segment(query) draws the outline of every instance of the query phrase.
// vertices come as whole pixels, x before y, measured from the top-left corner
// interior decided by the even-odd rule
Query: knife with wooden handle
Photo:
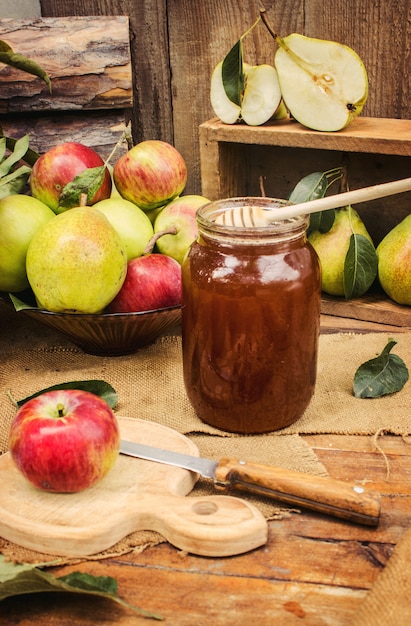
[[[120,453],[151,461],[179,467],[189,470],[213,480],[217,490],[234,489],[256,493],[294,506],[303,507],[333,516],[369,526],[377,526],[380,518],[380,494],[361,485],[267,465],[230,458],[224,458],[218,461],[193,456],[122,440],[120,446]]]

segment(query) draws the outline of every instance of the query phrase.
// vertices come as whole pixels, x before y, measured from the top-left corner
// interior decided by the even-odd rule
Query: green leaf
[[[104,380],[92,379],[93,380],[74,381],[57,384],[41,390],[21,400],[16,401],[17,406],[20,407],[31,399],[39,396],[49,391],[61,389],[71,389],[88,391],[104,399],[107,403],[113,409],[117,406],[118,400],[117,394],[112,386]]]
[[[234,45],[223,60],[222,69],[222,78],[225,91],[227,96],[231,101],[241,107],[245,84],[244,83],[243,59],[242,40],[240,39]]]
[[[343,167],[338,167],[322,172],[314,172],[306,176],[299,181],[289,196],[288,200],[296,204],[313,200],[324,197],[328,189],[331,185],[342,177]],[[317,230],[323,233],[328,232],[334,223],[335,213],[334,208],[326,211],[314,213],[310,215],[310,222],[308,230],[308,234]]]
[[[81,196],[86,195],[88,204],[91,201],[102,184],[104,180],[106,166],[99,166],[92,168],[88,168],[75,177],[73,181],[65,185],[59,197],[59,206],[63,207],[67,209],[81,205]]]
[[[30,74],[35,75],[42,79],[48,85],[50,94],[52,90],[51,81],[46,71],[41,68],[37,63],[18,53],[15,53],[9,45],[1,39],[0,41],[0,62]]]
[[[378,257],[374,245],[365,236],[353,233],[350,238],[349,247],[345,259],[343,280],[345,297],[348,299],[362,296],[370,287],[376,278],[378,269]]]
[[[390,353],[392,348],[398,343],[391,338],[379,356],[364,363],[358,368],[354,376],[354,396],[358,398],[374,398],[400,391],[409,379],[409,373],[407,367],[402,359],[397,355]]]
[[[328,187],[327,177],[325,172],[313,172],[300,180],[291,193],[289,197],[289,201],[297,204],[323,197]]]
[[[31,171],[30,167],[23,165],[21,167],[0,179],[0,198],[10,195],[19,193],[23,191],[28,182]]]
[[[4,556],[0,554],[0,601],[8,597],[25,594],[44,592],[64,592],[90,595],[109,599],[124,607],[132,610],[145,617],[158,620],[164,620],[161,616],[136,607],[121,599],[118,595],[118,587],[117,582],[114,578],[107,576],[94,576],[87,573],[74,572],[65,576],[57,577],[50,573],[43,571],[35,565],[25,564],[18,564],[7,561]]]
[[[29,146],[29,136],[25,135],[20,139],[16,141],[13,149],[10,154],[0,165],[0,177],[2,177],[9,173],[12,167],[25,156]]]
[[[26,153],[22,158],[28,165],[33,166],[40,156],[37,152],[30,148],[28,148]],[[18,140],[8,137],[3,137],[6,141],[7,149],[13,151],[16,144]]]

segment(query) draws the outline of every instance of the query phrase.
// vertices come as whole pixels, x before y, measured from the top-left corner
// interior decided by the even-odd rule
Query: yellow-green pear
[[[26,269],[29,282],[37,301],[39,307],[55,312],[95,314],[102,312],[117,294],[125,280],[127,269],[127,254],[121,239],[117,232],[103,213],[93,207],[84,206],[73,208],[56,216],[42,227],[33,237],[28,248],[26,260]]]
[[[54,212],[40,200],[24,194],[12,194],[1,198],[0,203],[0,291],[11,292],[19,292],[29,287],[26,271],[26,255],[31,239],[40,228],[55,216]]]
[[[399,304],[411,305],[411,213],[391,230],[378,245],[376,250],[378,258],[378,275],[380,283],[382,287],[389,297]]]
[[[367,99],[368,93],[368,79],[365,67],[357,53],[347,46],[337,42],[311,38],[294,33],[286,37],[276,37],[279,47],[275,55],[275,65],[283,99],[292,116],[299,122],[309,128],[321,131],[337,131],[348,125],[361,111]]]
[[[372,242],[372,239],[367,230],[357,211],[350,206],[336,210],[334,223],[330,230],[324,234],[318,231],[312,232],[308,238],[311,244],[316,251],[320,261],[322,272],[322,289],[325,293],[336,296],[345,296],[344,283],[344,268],[345,260],[349,247],[351,235],[356,234],[362,235]]]

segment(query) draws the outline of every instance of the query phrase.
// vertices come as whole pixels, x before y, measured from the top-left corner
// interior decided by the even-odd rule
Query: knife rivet
[[[360,486],[356,486],[352,488],[354,489],[353,490],[357,493],[364,493],[364,488]]]
[[[240,460],[238,461],[239,465],[246,465],[246,461],[244,460]]]

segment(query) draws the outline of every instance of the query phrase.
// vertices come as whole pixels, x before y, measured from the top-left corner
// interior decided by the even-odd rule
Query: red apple
[[[33,485],[44,491],[63,493],[78,492],[91,486],[101,479],[113,466],[119,454],[119,430],[117,421],[111,408],[102,398],[89,392],[81,390],[65,389],[46,392],[28,401],[19,408],[12,422],[9,437],[10,452],[17,467]]]
[[[75,177],[87,169],[100,167],[104,165],[103,160],[95,150],[85,145],[75,142],[68,142],[55,146],[39,157],[32,169],[30,177],[30,186],[31,194],[48,206],[57,214],[69,208],[60,206],[60,196],[65,186],[73,181]],[[109,170],[105,168],[102,184],[98,188],[87,204],[91,205],[96,202],[110,197],[112,186],[112,180]],[[79,201],[73,202],[73,206],[78,206]]]
[[[113,168],[113,176],[115,187],[121,196],[134,203],[142,209],[148,211],[164,205],[182,193],[186,184],[187,178],[187,169],[184,159],[174,146],[159,140],[148,140],[139,143],[118,159]]]
[[[181,265],[174,258],[161,254],[150,254],[132,259],[128,264],[126,278],[121,289],[114,299],[108,306],[107,310],[111,313],[121,313],[147,311],[181,305],[182,291]]]

